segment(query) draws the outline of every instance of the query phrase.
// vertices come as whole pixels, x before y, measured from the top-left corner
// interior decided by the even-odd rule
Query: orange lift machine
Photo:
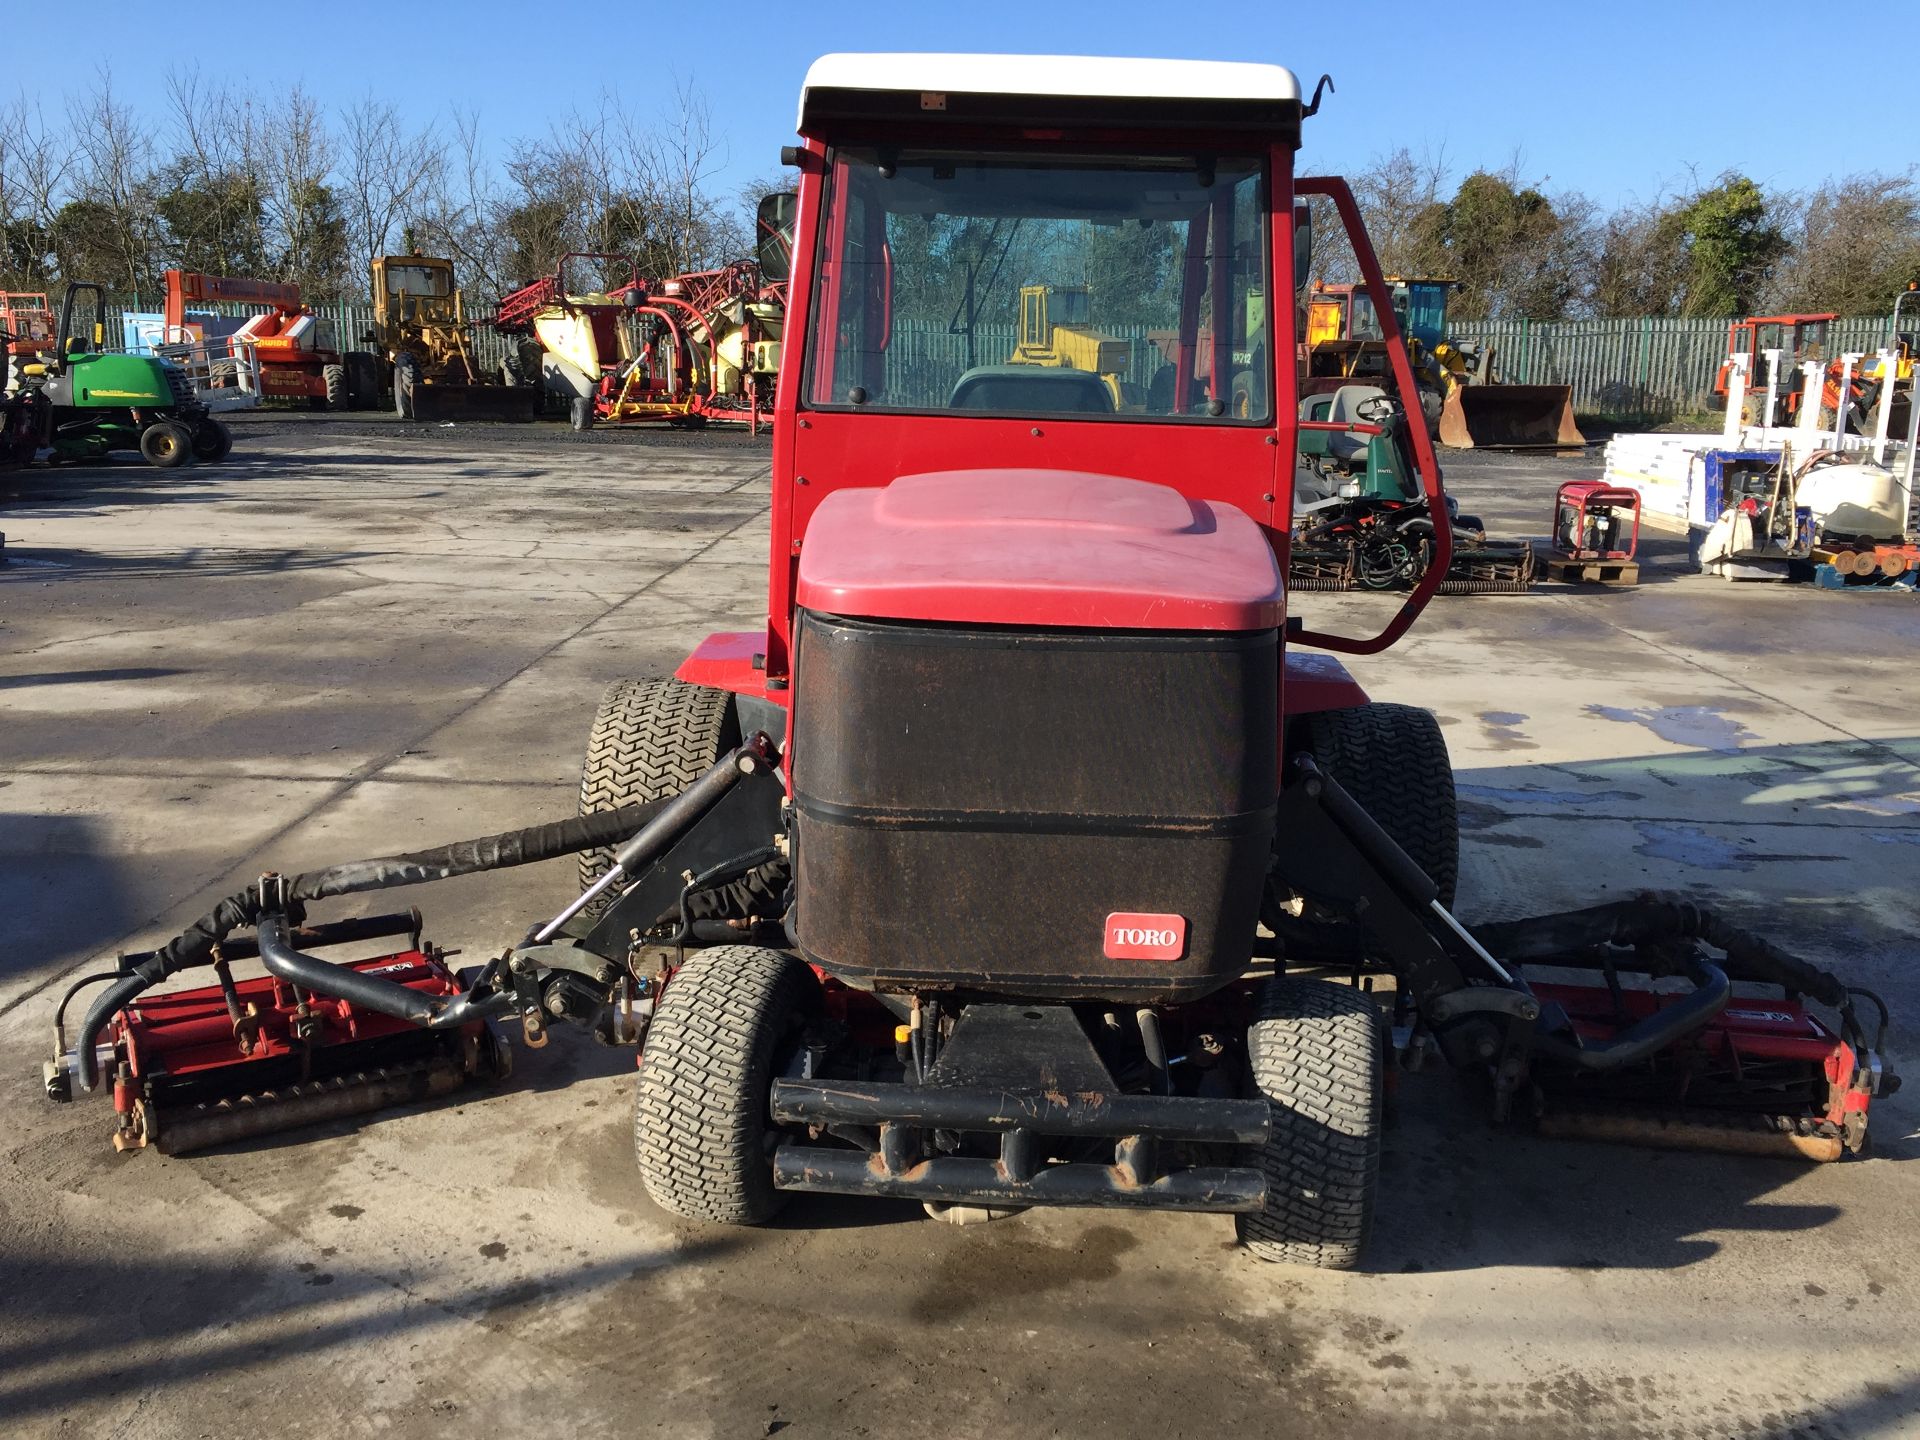
[[[168,343],[193,339],[185,315],[189,303],[234,303],[263,305],[270,308],[248,320],[231,338],[233,344],[252,346],[261,397],[269,399],[306,399],[313,410],[347,408],[345,371],[339,353],[318,346],[318,320],[302,301],[298,285],[169,270],[165,274],[164,338]]]

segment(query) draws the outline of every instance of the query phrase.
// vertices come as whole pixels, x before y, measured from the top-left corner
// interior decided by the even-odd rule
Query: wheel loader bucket
[[[416,422],[481,421],[528,422],[535,420],[537,391],[533,386],[481,385],[421,383],[413,387],[413,411]]]
[[[1471,385],[1458,386],[1447,397],[1441,412],[1439,437],[1442,445],[1453,448],[1568,449],[1583,447],[1586,442],[1575,423],[1569,386],[1505,384]]]

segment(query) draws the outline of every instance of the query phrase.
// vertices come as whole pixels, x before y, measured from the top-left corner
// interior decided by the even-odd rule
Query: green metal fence
[[[1636,318],[1553,322],[1508,321],[1490,322],[1457,321],[1450,327],[1455,341],[1493,345],[1500,377],[1508,382],[1569,385],[1576,412],[1623,421],[1659,421],[1714,408],[1711,391],[1726,349],[1729,322],[1721,319]],[[1886,341],[1889,317],[1839,319],[1829,326],[1828,354],[1871,353]]]

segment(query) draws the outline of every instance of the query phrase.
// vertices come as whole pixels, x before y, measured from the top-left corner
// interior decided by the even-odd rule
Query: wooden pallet
[[[1608,586],[1630,586],[1638,583],[1639,563],[1633,560],[1608,560],[1586,559],[1580,560],[1549,556],[1544,561],[1547,578],[1557,582],[1580,584],[1596,584]]]

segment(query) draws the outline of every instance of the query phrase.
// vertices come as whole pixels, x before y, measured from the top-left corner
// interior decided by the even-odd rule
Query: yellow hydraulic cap
[[[905,1023],[895,1026],[894,1036],[896,1044],[908,1044],[911,1036],[911,1027]]]

